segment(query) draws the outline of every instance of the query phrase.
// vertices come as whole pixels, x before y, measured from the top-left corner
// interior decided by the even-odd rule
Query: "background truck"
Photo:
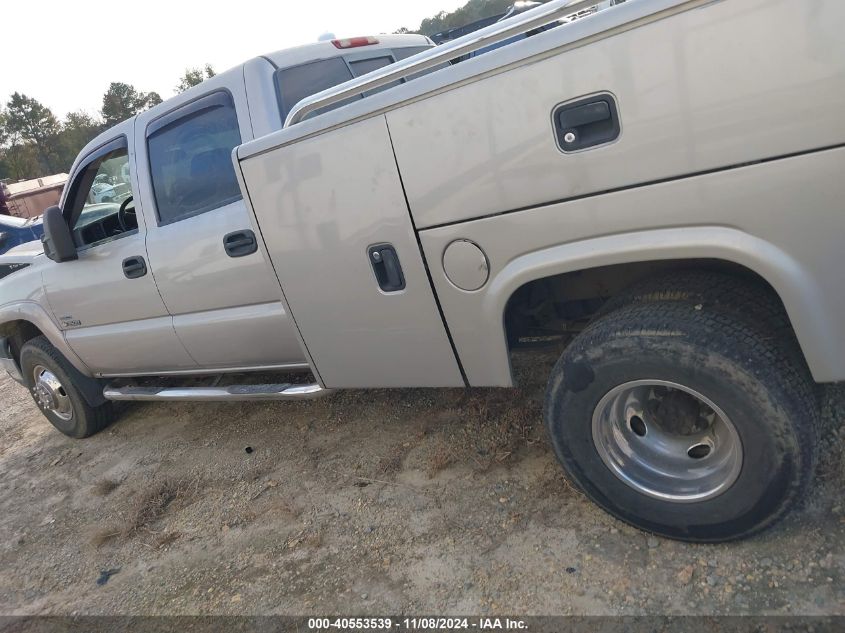
[[[591,2],[556,0],[431,50],[426,39],[351,39],[262,57],[217,77],[106,132],[82,151],[59,206],[45,212],[44,255],[2,280],[2,346],[6,368],[29,388],[50,422],[72,437],[91,435],[114,419],[113,400],[304,399],[342,388],[513,386],[509,353],[517,346],[570,337],[549,379],[544,415],[554,451],[573,480],[604,509],[641,528],[683,540],[718,541],[747,536],[774,524],[800,498],[811,479],[817,450],[819,384],[845,380],[845,295],[842,274],[845,127],[839,114],[845,104],[845,4],[831,0],[634,0],[550,30],[540,28],[590,6]],[[109,208],[84,202],[98,174],[121,172],[128,161],[133,196]],[[256,385],[243,372],[308,370],[310,380]],[[526,31],[537,34],[450,67],[444,63]],[[222,383],[196,384],[203,374],[229,376]]]

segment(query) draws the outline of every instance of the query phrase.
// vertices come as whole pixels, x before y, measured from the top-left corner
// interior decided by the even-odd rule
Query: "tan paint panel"
[[[515,290],[534,279],[611,264],[681,258],[713,258],[735,262],[757,272],[780,293],[816,381],[845,381],[845,276],[841,275],[845,217],[841,209],[845,194],[845,149],[838,149],[498,216],[420,232],[420,236],[438,296],[468,380],[472,386],[509,386],[512,382],[503,322],[506,303]],[[470,239],[484,249],[490,264],[490,281],[479,292],[463,292],[449,282],[440,262],[443,251],[454,239]]]
[[[330,388],[354,387],[463,386],[463,381],[441,319],[409,217],[383,116],[379,117],[241,161],[242,174],[263,239],[293,317],[322,380]],[[406,290],[386,294],[379,289],[366,249],[381,242],[394,245],[406,278]]]
[[[145,246],[145,236],[140,232],[80,251],[79,259],[60,263],[43,259],[42,276],[48,303],[57,321],[79,324],[64,326],[67,344],[94,373],[128,371],[148,372],[197,366],[175,334],[172,321],[159,294]],[[136,279],[126,279],[121,266],[125,258],[143,256],[148,266],[148,274]]]
[[[196,369],[197,365],[187,353],[174,333],[171,316],[162,317],[66,330],[65,335],[68,344],[96,374],[107,374],[155,372],[163,370]]]
[[[709,4],[580,46],[534,63],[529,63],[392,111],[386,114],[416,226],[424,228],[672,177],[845,142],[845,91],[842,80],[845,64],[845,2],[793,0],[732,0]],[[615,144],[566,155],[557,148],[550,119],[556,104],[604,91],[616,95],[622,127],[621,135]],[[573,32],[588,30],[649,3],[627,3],[590,18],[545,33],[458,65],[453,72],[469,72],[473,64],[486,65],[486,58],[516,56],[520,47],[535,48],[544,41],[550,49],[570,40]]]
[[[305,362],[291,323],[282,305],[278,302],[234,307],[173,316],[173,324],[180,340],[189,351],[201,368],[241,366],[245,367],[275,364],[300,363]]]

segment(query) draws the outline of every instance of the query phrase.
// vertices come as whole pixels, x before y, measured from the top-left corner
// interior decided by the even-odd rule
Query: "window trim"
[[[171,109],[152,120],[148,123],[144,131],[145,149],[149,183],[155,213],[156,227],[164,227],[227,206],[243,199],[239,186],[237,195],[224,199],[214,206],[197,210],[166,221],[161,218],[153,175],[154,175],[149,144],[150,138],[177,124],[214,108],[231,106],[234,113],[241,145],[244,141],[234,96],[228,88],[217,88],[210,92],[200,95],[194,99]]]
[[[79,188],[84,174],[93,162],[119,149],[126,149],[128,154],[128,140],[125,134],[104,143],[93,150],[80,161],[70,181],[70,185],[62,209],[62,214],[68,224],[69,228],[72,228],[71,220],[76,220],[70,215],[74,214],[73,210],[79,194]],[[82,206],[80,206],[79,212],[74,215],[81,213]]]
[[[121,134],[95,148],[81,160],[69,181],[68,192],[62,207],[62,214],[72,235],[73,233],[73,224],[79,217],[84,207],[84,200],[78,211],[73,211],[80,193],[81,184],[89,167],[95,162],[120,149],[125,149],[127,153],[127,159],[130,164],[130,175],[132,171],[132,163],[129,151],[128,139],[125,134]],[[78,253],[86,252],[98,246],[138,234],[140,230],[137,228],[87,244],[77,245],[75,239],[74,242]],[[133,199],[136,199],[135,192],[130,183]]]
[[[157,117],[148,123],[145,132],[146,140],[183,119],[217,107],[224,107],[230,104],[234,107],[234,98],[230,91],[225,89],[219,89],[200,96]]]
[[[139,234],[139,229],[131,229],[131,230],[122,232],[120,234],[104,238],[95,242],[89,244],[85,244],[81,246],[77,246],[77,253],[84,253],[96,247],[113,242],[117,240]]]

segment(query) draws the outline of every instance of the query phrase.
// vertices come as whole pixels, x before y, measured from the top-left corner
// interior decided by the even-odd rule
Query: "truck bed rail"
[[[552,0],[547,3],[513,17],[385,67],[306,98],[296,104],[288,114],[284,127],[289,127],[301,121],[311,113],[344,100],[378,88],[414,74],[428,70],[456,58],[500,42],[512,37],[549,24],[581,10],[598,4],[599,0]]]

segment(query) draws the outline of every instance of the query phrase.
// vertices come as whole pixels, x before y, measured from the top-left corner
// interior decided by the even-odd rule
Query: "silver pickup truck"
[[[423,37],[383,36],[325,43],[257,58],[113,128],[87,146],[75,163],[60,205],[45,212],[44,252],[0,282],[0,350],[7,370],[30,389],[38,406],[58,429],[73,437],[89,436],[114,419],[113,400],[304,399],[342,388],[513,386],[510,355],[515,347],[570,336],[550,376],[544,413],[552,446],[569,476],[601,507],[636,526],[678,539],[712,542],[744,537],[770,526],[801,498],[812,477],[817,447],[820,384],[845,380],[845,277],[842,272],[845,229],[845,3],[834,0],[633,0],[574,21],[565,18],[596,2],[556,0],[436,48]],[[241,378],[204,385],[198,375],[310,371],[311,381],[258,385]],[[121,200],[92,202],[89,190],[101,174],[130,177]],[[524,33],[532,35],[451,66],[450,61]]]

